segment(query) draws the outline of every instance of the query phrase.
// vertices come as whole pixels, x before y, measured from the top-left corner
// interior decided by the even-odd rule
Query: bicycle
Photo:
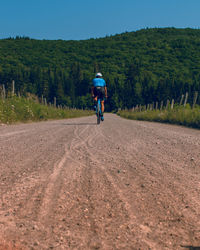
[[[97,120],[97,124],[100,124],[100,121],[104,121],[104,120],[101,108],[101,102],[102,100],[99,96],[97,100],[96,110]]]

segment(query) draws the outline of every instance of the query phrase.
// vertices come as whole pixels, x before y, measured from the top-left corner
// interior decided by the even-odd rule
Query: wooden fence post
[[[183,93],[181,97],[180,104],[178,105],[182,105],[184,97]]]
[[[56,97],[54,97],[54,107],[56,107]]]
[[[174,106],[174,99],[172,99],[171,108],[172,110]]]
[[[188,98],[188,92],[186,92],[184,104],[184,108],[186,106]]]
[[[195,107],[198,96],[198,92],[196,91],[194,95],[192,108],[194,108]]]
[[[15,82],[16,81],[12,80],[12,96],[16,95],[15,94]]]
[[[155,108],[157,112],[158,109],[158,102],[156,102],[156,107]]]
[[[6,97],[6,93],[5,86],[3,83],[2,89],[3,87],[2,92],[2,97],[4,101]]]
[[[163,108],[163,101],[161,101],[160,110],[164,109]]]
[[[166,110],[167,110],[170,102],[168,99],[166,105]]]

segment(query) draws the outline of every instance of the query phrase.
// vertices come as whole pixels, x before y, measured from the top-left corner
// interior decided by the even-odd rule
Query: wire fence
[[[63,108],[67,109],[70,107],[59,105],[57,103],[57,99],[55,96],[53,103],[49,102],[47,102],[47,100],[42,94],[41,98],[40,98],[36,96],[31,94],[32,93],[27,93],[26,96],[29,99],[33,99],[37,102],[44,105],[53,107],[62,109]],[[4,100],[7,98],[17,96],[20,98],[21,96],[20,92],[16,93],[15,88],[15,82],[13,79],[10,90],[8,90],[6,89],[4,84],[0,85],[0,97],[3,101]]]
[[[158,110],[166,110],[170,109],[172,110],[175,108],[173,107],[181,106],[186,107],[187,103],[188,104],[193,108],[197,107],[197,102],[199,98],[199,92],[197,91],[195,91],[193,95],[193,98],[189,98],[193,101],[188,102],[189,93],[187,92],[186,91],[185,95],[181,95],[180,100],[179,102],[175,102],[175,100],[173,99],[171,100],[167,99],[167,101],[156,102],[150,103],[146,105],[140,105],[142,104],[137,105],[134,107],[132,109],[133,112],[137,112]],[[200,106],[198,106],[199,107],[200,109]]]

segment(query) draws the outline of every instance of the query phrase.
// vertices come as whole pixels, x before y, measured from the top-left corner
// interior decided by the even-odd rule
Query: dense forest
[[[53,102],[55,96],[57,99],[57,103],[71,107],[84,108],[90,108],[92,104],[90,92],[92,79],[94,78],[96,72],[101,71],[107,83],[109,97],[107,101],[107,110],[114,110],[118,108],[130,108],[138,104],[145,104],[174,98],[177,102],[183,93],[188,92],[191,102],[194,91],[200,91],[200,29],[155,28],[153,29],[145,29],[134,32],[128,32],[102,38],[77,41],[51,40],[37,40],[26,37],[9,38],[0,40],[0,87],[3,83],[7,89],[11,88],[11,81],[15,80],[16,91],[22,94],[32,93],[40,97],[42,96],[46,98],[48,102]]]

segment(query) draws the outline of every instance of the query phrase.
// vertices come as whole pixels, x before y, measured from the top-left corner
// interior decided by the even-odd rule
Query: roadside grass
[[[60,119],[73,118],[92,115],[94,114],[94,112],[89,110],[64,109],[60,108],[56,108],[52,106],[49,106],[43,105],[30,98],[19,97],[13,96],[15,97],[10,97],[5,99],[5,100],[0,99],[0,123],[6,124],[10,124],[19,122],[23,122],[38,121],[54,119]]]
[[[138,120],[149,121],[165,123],[176,124],[194,128],[199,128],[200,130],[200,106],[196,105],[195,108],[192,109],[188,103],[185,108],[181,106],[178,106],[173,109],[163,110],[162,111],[158,110],[149,111],[135,112],[128,110],[122,110],[117,113],[120,116],[129,119]]]

